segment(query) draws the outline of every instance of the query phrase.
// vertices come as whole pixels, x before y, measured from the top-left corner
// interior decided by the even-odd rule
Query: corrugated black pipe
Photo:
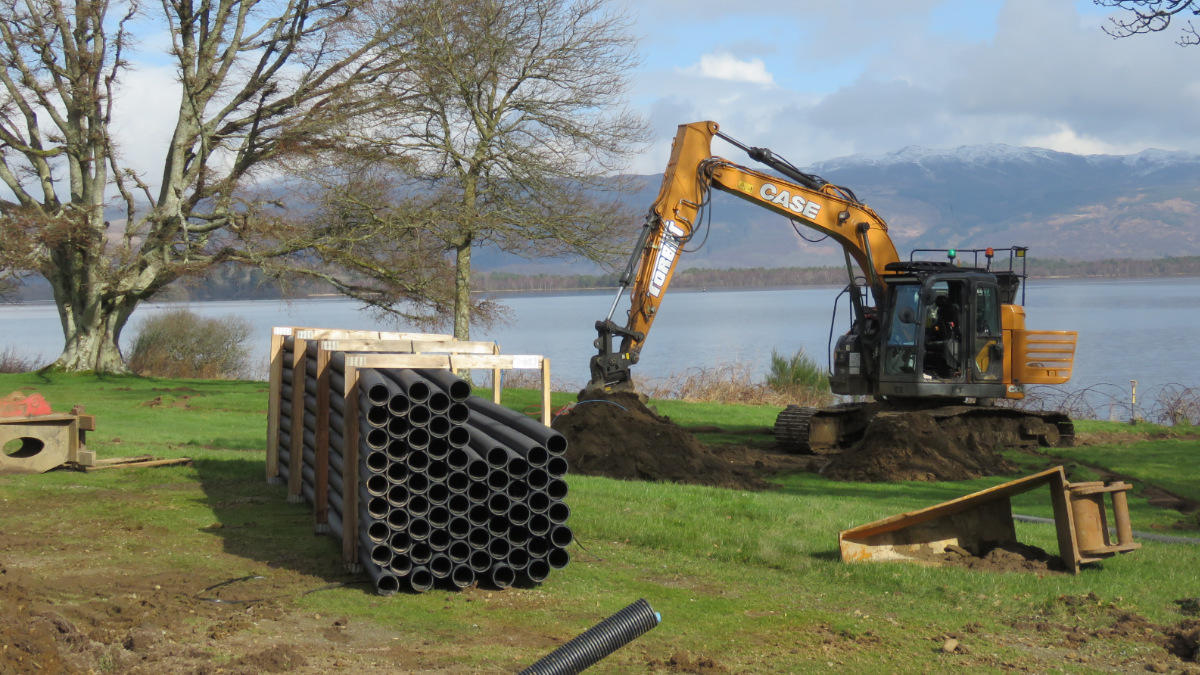
[[[643,599],[639,599],[563,645],[523,671],[521,675],[563,675],[579,673],[598,662],[628,643],[657,626],[662,617]]]

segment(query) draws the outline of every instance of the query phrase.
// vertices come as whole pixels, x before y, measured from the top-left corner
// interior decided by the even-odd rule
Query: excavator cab
[[[995,275],[985,271],[930,263],[894,265],[895,276],[888,278],[887,301],[884,306],[888,308],[883,327],[877,395],[892,398],[993,398],[1005,395],[1002,381],[1004,345],[1001,327],[1000,292]]]

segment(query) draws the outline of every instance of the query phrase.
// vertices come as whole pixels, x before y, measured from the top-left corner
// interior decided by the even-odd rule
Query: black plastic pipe
[[[415,373],[434,384],[454,401],[465,401],[471,394],[471,388],[469,384],[448,370],[440,369],[413,369]]]
[[[372,406],[386,406],[394,394],[399,393],[399,388],[393,383],[385,379],[377,370],[369,368],[359,369],[359,391]]]
[[[374,583],[377,594],[385,596],[395,594],[399,589],[399,578],[389,572],[379,568],[378,566],[370,562],[366,555],[364,555],[363,565]]]
[[[471,569],[478,574],[482,574],[488,571],[492,565],[492,560],[490,555],[485,548],[478,548],[473,550],[468,560],[468,564]]]
[[[410,369],[388,368],[378,370],[381,374],[399,385],[402,390],[408,397],[412,403],[423,403],[428,399],[434,388],[433,384]]]
[[[516,576],[512,568],[504,564],[494,564],[490,571],[490,581],[492,585],[499,589],[509,588],[514,582]]]
[[[416,592],[424,592],[433,588],[434,582],[434,578],[426,566],[414,566],[408,576],[409,583],[412,590]]]
[[[446,393],[436,390],[431,392],[426,404],[433,413],[437,415],[441,415],[447,412],[452,402],[449,396]]]
[[[523,671],[521,675],[563,675],[580,673],[659,624],[661,617],[644,599],[639,599],[563,645]]]
[[[479,397],[473,397],[466,400],[467,405],[474,411],[498,421],[546,448],[553,454],[561,454],[566,451],[567,441],[560,433],[523,414]]]
[[[534,583],[541,583],[548,577],[550,570],[548,563],[544,559],[536,558],[531,558],[528,565],[524,571],[527,578]]]
[[[469,587],[475,580],[476,576],[474,571],[469,565],[463,564],[455,564],[452,570],[450,577],[451,583],[457,588],[461,589]]]
[[[495,447],[504,447],[524,458],[528,456],[533,449],[541,448],[534,451],[535,456],[546,456],[547,450],[533,439],[528,437],[499,421],[483,416],[474,415],[462,425],[468,429],[472,437],[471,447],[485,457]],[[478,435],[483,436],[478,442],[474,439]]]

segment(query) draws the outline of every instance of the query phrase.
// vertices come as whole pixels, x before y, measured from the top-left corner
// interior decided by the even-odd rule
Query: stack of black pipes
[[[541,583],[552,570],[567,566],[572,533],[567,525],[566,442],[562,435],[521,414],[472,395],[469,384],[446,370],[358,369],[359,480],[358,491],[360,560],[382,595],[407,587],[420,593],[436,586],[464,588],[478,581],[503,589],[516,582]],[[335,353],[330,361],[333,382],[330,409],[329,525],[334,536],[341,538],[345,487],[341,480],[343,417],[344,354]]]

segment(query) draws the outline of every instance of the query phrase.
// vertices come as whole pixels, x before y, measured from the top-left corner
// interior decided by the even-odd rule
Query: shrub
[[[773,390],[783,394],[800,397],[810,397],[814,396],[828,399],[830,395],[829,377],[824,369],[801,349],[790,356],[781,355],[778,351],[772,350],[769,372],[766,379],[767,386]]]
[[[791,404],[810,406],[820,406],[829,403],[831,399],[827,384],[824,389],[799,387],[780,389],[771,386],[767,383],[754,381],[751,370],[745,363],[722,364],[709,368],[695,368],[685,373],[639,383],[638,388],[649,396],[655,398],[707,402],[785,406]]]
[[[186,309],[173,309],[149,317],[142,321],[134,339],[128,362],[129,368],[139,375],[178,378],[231,379],[239,378],[247,371],[249,351],[246,343],[251,334],[250,322],[240,317],[230,316],[211,318],[201,317]]]
[[[6,346],[0,350],[0,373],[19,373],[30,372],[36,369],[40,357],[32,358],[24,356],[17,352],[15,348],[11,346]]]

